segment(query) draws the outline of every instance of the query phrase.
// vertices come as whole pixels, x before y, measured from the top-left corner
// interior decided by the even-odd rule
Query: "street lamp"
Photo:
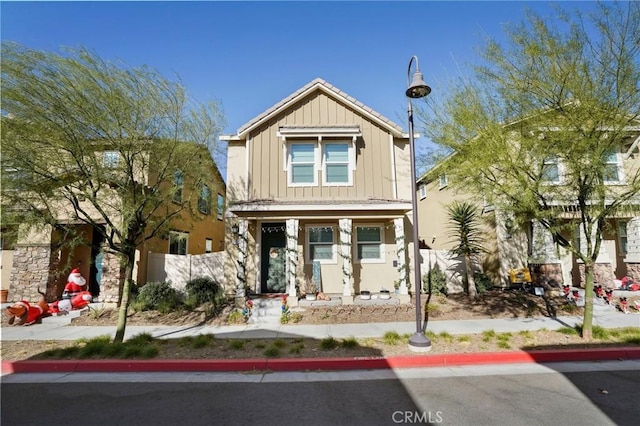
[[[416,331],[409,339],[409,350],[416,352],[426,352],[431,350],[431,342],[425,335],[422,330],[421,321],[421,302],[420,298],[421,286],[421,271],[419,259],[420,258],[417,209],[417,183],[415,165],[415,150],[413,116],[413,111],[411,99],[415,99],[425,97],[431,92],[431,88],[424,82],[422,74],[419,69],[418,57],[414,55],[410,59],[407,72],[407,81],[408,87],[405,93],[408,100],[408,113],[409,131],[412,192],[412,213],[413,227],[414,269],[416,324]],[[415,59],[416,70],[410,81],[411,67]]]

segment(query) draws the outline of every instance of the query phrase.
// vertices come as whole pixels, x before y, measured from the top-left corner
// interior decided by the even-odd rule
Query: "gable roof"
[[[243,139],[253,130],[282,111],[314,91],[319,90],[335,100],[346,103],[372,121],[375,122],[396,136],[408,138],[408,133],[405,133],[401,127],[384,116],[320,78],[317,78],[312,81],[282,100],[260,114],[239,128],[236,135],[221,136],[221,140],[239,140]]]

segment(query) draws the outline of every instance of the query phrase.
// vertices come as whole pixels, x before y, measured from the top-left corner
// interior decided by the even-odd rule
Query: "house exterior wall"
[[[251,133],[248,153],[249,165],[249,198],[256,199],[296,200],[309,199],[362,199],[375,198],[390,199],[395,198],[393,184],[395,177],[392,173],[392,164],[390,152],[389,132],[374,124],[358,113],[321,92],[313,92],[303,101],[291,107]],[[280,126],[298,125],[302,123],[306,126],[315,126],[343,124],[357,124],[360,128],[363,135],[356,140],[356,166],[352,186],[325,186],[320,183],[316,186],[292,187],[287,184],[285,145],[277,134]],[[234,152],[231,161],[242,169],[242,156]],[[318,174],[318,182],[322,181]]]

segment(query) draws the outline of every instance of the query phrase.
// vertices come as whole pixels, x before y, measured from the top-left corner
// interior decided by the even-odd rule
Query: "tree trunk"
[[[590,342],[592,339],[593,305],[594,270],[594,264],[590,262],[585,264],[585,293],[584,300],[585,300],[583,321],[582,330],[582,338]]]
[[[122,343],[124,340],[130,295],[133,272],[133,267],[135,259],[135,255],[126,255],[125,272],[125,278],[120,297],[120,302],[116,332],[114,339],[114,343]]]
[[[471,259],[469,256],[465,256],[465,269],[467,285],[467,292],[470,299],[476,299],[478,295],[475,283],[471,261]]]

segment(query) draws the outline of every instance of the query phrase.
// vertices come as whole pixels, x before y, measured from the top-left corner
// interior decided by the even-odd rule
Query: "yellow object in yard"
[[[527,283],[531,282],[531,278],[530,271],[526,268],[518,268],[516,269],[510,269],[509,273],[510,275],[510,279],[511,283]]]

